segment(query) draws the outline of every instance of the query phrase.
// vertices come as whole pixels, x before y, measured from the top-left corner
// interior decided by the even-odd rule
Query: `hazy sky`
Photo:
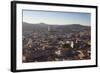
[[[66,24],[79,24],[89,26],[91,23],[91,14],[89,13],[83,13],[69,12],[56,12],[50,11],[52,12],[48,11],[36,11],[32,10],[34,11],[30,10],[23,10],[23,22],[32,23],[40,23],[55,24],[59,24],[57,25]]]

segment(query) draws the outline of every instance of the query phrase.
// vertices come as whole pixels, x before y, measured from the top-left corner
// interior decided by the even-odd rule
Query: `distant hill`
[[[48,25],[50,28],[50,30],[54,31],[65,32],[69,32],[67,33],[71,32],[75,32],[84,31],[85,30],[90,31],[90,26],[85,26],[78,24],[62,25],[55,25],[57,24],[52,25],[43,23],[35,24],[31,24],[24,22],[23,23],[22,27],[23,25],[23,32],[30,31],[44,32],[47,32],[48,30]]]
[[[23,31],[47,31],[48,27],[47,29],[48,25],[43,23],[37,24],[31,24],[23,22],[23,26],[22,24],[23,28]]]

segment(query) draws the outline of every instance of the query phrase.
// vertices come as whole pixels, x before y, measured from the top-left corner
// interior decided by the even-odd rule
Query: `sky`
[[[55,11],[57,12],[53,11],[43,11],[29,10],[23,10],[23,22],[25,22],[34,24],[37,23],[35,24],[40,23],[44,23],[54,25],[52,24],[61,25],[67,24],[65,25],[69,24],[67,25],[72,24],[78,24],[88,26],[90,26],[91,22],[91,14],[90,13],[86,13],[72,12],[61,12]]]

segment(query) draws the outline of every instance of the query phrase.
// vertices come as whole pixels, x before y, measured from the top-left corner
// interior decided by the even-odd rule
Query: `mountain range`
[[[43,23],[32,24],[24,22],[23,21],[22,28],[23,32],[30,31],[44,32],[47,32],[48,30],[48,26],[50,30],[53,31],[66,32],[71,33],[69,32],[74,32],[85,31],[83,30],[87,31],[90,31],[91,27],[89,26],[85,26],[78,24],[71,24],[67,25],[69,24],[63,25],[55,25],[57,24],[52,25]]]

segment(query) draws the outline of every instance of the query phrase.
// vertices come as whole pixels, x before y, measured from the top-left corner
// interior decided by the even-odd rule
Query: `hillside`
[[[48,25],[51,31],[67,32],[70,33],[71,32],[75,32],[84,31],[85,30],[90,31],[90,26],[85,26],[78,24],[62,25],[55,25],[57,24],[53,25],[43,23],[35,24],[31,24],[23,22],[23,32],[30,31],[44,32],[47,32],[48,30]]]

